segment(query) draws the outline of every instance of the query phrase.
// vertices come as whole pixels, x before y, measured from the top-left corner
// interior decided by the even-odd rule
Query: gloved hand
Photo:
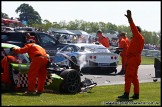
[[[131,17],[131,11],[129,10],[127,10],[127,16],[125,13],[125,15],[129,20]]]
[[[10,50],[10,52],[13,52],[14,47],[11,47]]]
[[[118,53],[122,52],[122,48],[116,48],[116,51],[114,53],[120,54]]]
[[[121,51],[117,50],[113,53],[119,54],[120,52]]]
[[[11,47],[10,50],[10,52],[8,52],[12,55],[15,54],[14,49],[14,47]]]

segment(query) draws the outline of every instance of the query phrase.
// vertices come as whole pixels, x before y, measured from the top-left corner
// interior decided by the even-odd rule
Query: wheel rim
[[[80,87],[80,75],[79,77],[78,73],[74,72],[70,72],[67,77],[67,78],[66,82],[67,80],[68,91],[71,92],[76,92]]]

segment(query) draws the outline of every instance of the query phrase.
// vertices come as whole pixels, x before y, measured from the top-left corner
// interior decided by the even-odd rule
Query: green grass
[[[142,65],[150,65],[154,64],[154,57],[150,57],[142,56],[141,66]],[[121,62],[121,56],[119,60],[119,65],[123,64]],[[160,58],[159,57],[159,59],[160,59]]]
[[[54,93],[53,94],[47,93],[43,93],[42,95],[38,96],[24,96],[23,93],[2,93],[1,98],[1,102],[2,106],[105,106],[110,105],[110,102],[114,107],[116,104],[124,106],[125,105],[137,106],[141,105],[148,106],[159,106],[161,105],[160,94],[161,96],[160,89],[160,82],[152,82],[148,83],[140,83],[140,99],[136,100],[128,100],[118,101],[116,97],[123,94],[124,85],[123,84],[119,85],[115,85],[99,86],[94,87],[90,92],[80,93],[73,95],[58,94]],[[133,94],[133,87],[132,85],[130,96]]]

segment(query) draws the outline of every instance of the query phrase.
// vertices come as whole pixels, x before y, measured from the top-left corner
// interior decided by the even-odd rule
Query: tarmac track
[[[104,85],[109,85],[120,84],[124,84],[124,77],[126,76],[122,75],[118,75],[114,73],[108,74],[107,75],[103,74],[96,74],[90,73],[88,74],[84,73],[82,77],[81,75],[81,80],[84,80],[86,78],[91,79],[98,84],[97,85],[97,86]],[[138,71],[138,75],[139,81],[140,83],[147,82],[155,82],[152,80],[157,79],[156,83],[157,81],[161,81],[161,78],[155,78],[155,70],[154,65],[140,65]],[[121,65],[118,65],[117,70],[117,72],[119,72],[121,68]]]

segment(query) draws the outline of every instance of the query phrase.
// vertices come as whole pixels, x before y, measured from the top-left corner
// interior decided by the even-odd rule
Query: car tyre
[[[80,92],[81,88],[81,80],[80,73],[77,71],[73,69],[67,69],[60,74],[60,75],[63,79],[63,81],[60,86],[60,92],[63,93],[67,93],[74,94]]]

